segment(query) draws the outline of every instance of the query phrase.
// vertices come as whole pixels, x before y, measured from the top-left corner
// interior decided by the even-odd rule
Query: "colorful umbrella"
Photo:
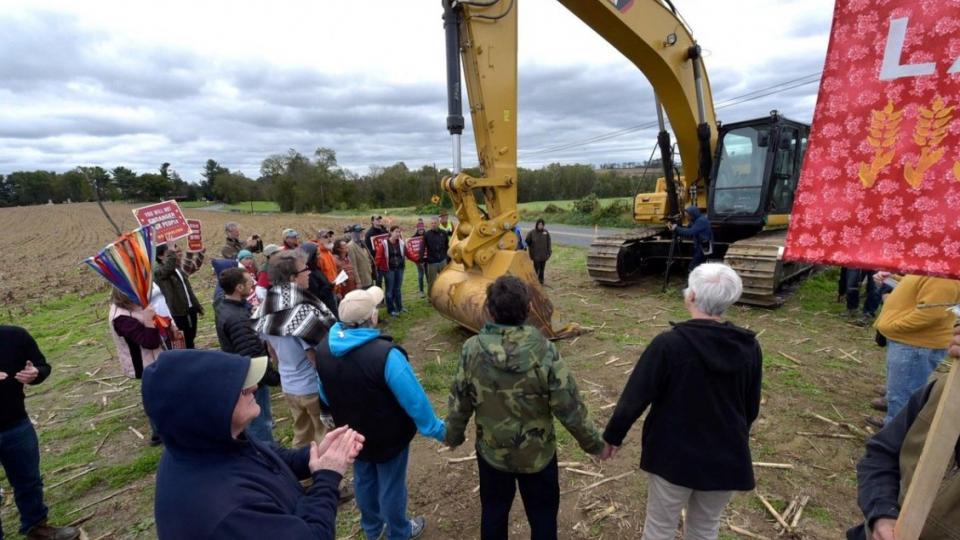
[[[106,246],[96,255],[85,260],[87,264],[126,296],[134,303],[144,308],[149,305],[153,280],[152,263],[155,257],[155,247],[151,239],[152,225],[145,225],[135,230],[122,235],[114,242]],[[170,325],[169,318],[156,316],[157,327],[164,329]]]

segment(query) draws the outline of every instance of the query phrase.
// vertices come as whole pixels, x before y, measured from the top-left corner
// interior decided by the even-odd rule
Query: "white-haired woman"
[[[643,425],[640,468],[648,473],[648,499],[642,540],[674,539],[681,511],[686,507],[685,538],[717,539],[719,518],[734,491],[752,490],[755,486],[749,444],[749,430],[759,411],[762,368],[762,353],[754,333],[723,320],[724,313],[742,295],[742,280],[730,267],[717,263],[704,263],[692,271],[684,294],[685,306],[692,317],[657,336],[644,351],[629,379],[603,435],[606,457],[614,455],[634,422],[650,407],[650,411]]]

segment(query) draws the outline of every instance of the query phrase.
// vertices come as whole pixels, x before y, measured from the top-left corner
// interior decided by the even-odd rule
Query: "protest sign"
[[[423,236],[415,236],[406,240],[406,246],[405,248],[407,256],[410,260],[416,263],[421,262],[419,256],[423,240]]]
[[[188,236],[188,252],[196,252],[203,251],[204,247],[202,237],[202,228],[200,220],[188,219],[187,222],[190,229],[190,232]]]
[[[179,206],[174,199],[132,210],[136,218],[141,225],[153,225],[153,238],[157,244],[182,238],[190,234],[190,228]]]

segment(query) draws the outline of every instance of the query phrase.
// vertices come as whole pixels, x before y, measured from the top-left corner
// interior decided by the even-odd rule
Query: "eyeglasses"
[[[311,270],[307,267],[297,271],[296,274],[298,275],[305,272],[309,272]]]

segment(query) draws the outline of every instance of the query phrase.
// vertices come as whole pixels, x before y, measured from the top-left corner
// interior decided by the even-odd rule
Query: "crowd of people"
[[[744,290],[740,275],[724,264],[699,260],[692,264],[683,298],[689,317],[653,338],[631,372],[610,418],[602,429],[593,422],[575,378],[553,343],[528,324],[531,287],[516,277],[502,276],[487,287],[484,311],[488,324],[463,344],[449,394],[446,418],[439,418],[416,375],[407,352],[379,329],[381,306],[394,318],[405,312],[401,290],[407,259],[418,266],[418,291],[427,294],[447,260],[451,227],[445,215],[418,222],[414,236],[405,240],[401,228],[373,215],[368,230],[352,225],[339,236],[331,229],[319,229],[314,240],[302,242],[296,229],[283,230],[281,245],[264,244],[257,234],[242,240],[238,224],[227,224],[225,245],[212,263],[217,279],[213,313],[220,350],[194,350],[197,324],[205,309],[190,285],[191,266],[173,243],[156,250],[154,300],[144,309],[114,289],[108,321],[124,375],[142,380],[143,405],[152,430],[150,444],[165,446],[156,478],[155,520],[159,538],[335,538],[337,505],[355,497],[363,535],[369,539],[417,539],[428,525],[425,517],[408,513],[407,474],[411,442],[418,434],[454,449],[467,441],[467,425],[474,419],[482,539],[506,539],[510,510],[518,488],[533,539],[557,539],[560,498],[555,420],[570,433],[583,451],[599,460],[614,459],[632,426],[644,415],[639,467],[648,474],[643,540],[673,540],[682,518],[684,538],[717,539],[721,516],[733,493],[755,488],[750,442],[751,426],[760,413],[763,354],[756,334],[724,318]],[[877,338],[887,346],[886,412],[857,469],[864,523],[848,532],[850,540],[893,540],[893,528],[944,386],[933,371],[948,353],[960,359],[960,333],[945,306],[960,304],[960,281],[939,278],[844,270],[843,300],[866,280],[874,284]],[[76,539],[78,529],[47,525],[36,435],[23,405],[23,385],[41,383],[52,371],[32,337],[23,328],[0,326],[0,459],[14,490],[23,533],[29,538]],[[959,530],[960,475],[946,476],[922,538],[949,538]],[[290,450],[279,447],[274,437],[270,394],[278,386],[294,427]],[[553,247],[542,219],[523,241],[541,281]],[[704,259],[712,245],[694,225],[677,233],[695,238]],[[352,469],[352,488],[343,482]]]

